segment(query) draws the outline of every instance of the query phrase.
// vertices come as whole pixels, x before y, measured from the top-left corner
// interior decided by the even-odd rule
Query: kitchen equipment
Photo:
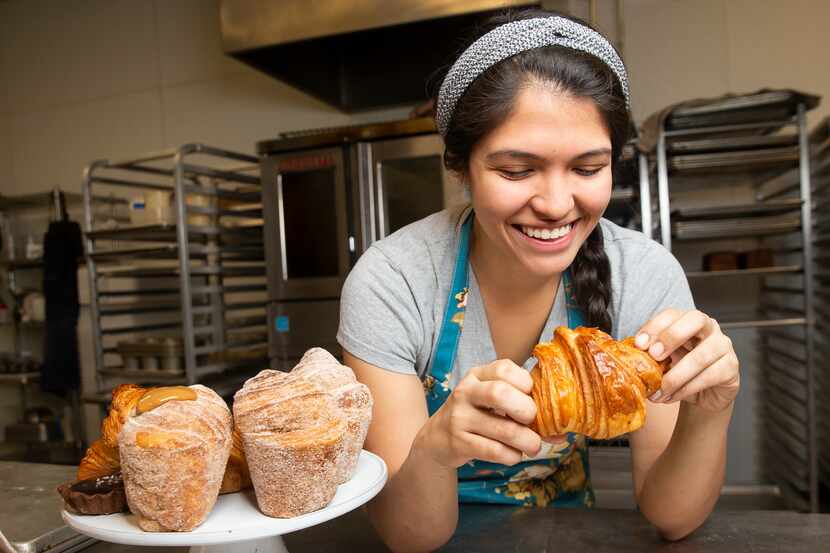
[[[123,341],[118,343],[117,350],[121,356],[124,364],[124,368],[130,370],[136,370],[140,369],[154,371],[162,370],[170,373],[179,374],[183,373],[184,355],[183,343],[180,337],[167,336],[163,337],[148,337],[132,341]]]
[[[277,78],[344,111],[356,111],[385,106],[400,106],[424,101],[426,83],[437,67],[445,65],[458,46],[458,40],[483,19],[505,8],[540,3],[526,0],[353,0],[347,3],[298,0],[223,0],[218,12],[224,53],[258,70]]]
[[[52,410],[45,407],[33,407],[25,410],[23,418],[20,422],[5,426],[5,441],[17,443],[46,442],[62,441],[64,436],[60,422]]]
[[[24,322],[44,322],[46,317],[45,308],[45,298],[43,294],[39,292],[30,292],[23,299],[23,303],[21,313],[21,320]]]
[[[737,402],[728,439],[727,484],[737,486],[775,485],[789,509],[818,511],[821,486],[830,481],[819,465],[822,421],[817,415],[827,388],[822,389],[823,353],[828,312],[821,303],[828,296],[825,245],[827,241],[824,203],[830,182],[820,177],[830,162],[820,137],[807,131],[806,113],[817,106],[820,98],[784,89],[691,103],[675,108],[659,127],[654,140],[640,144],[653,149],[662,244],[686,264],[707,250],[742,248],[736,267],[718,271],[686,270],[699,309],[715,319],[732,341],[743,368],[742,399]],[[705,199],[709,205],[697,205]]]
[[[386,123],[285,133],[273,140],[258,143],[258,150],[262,155],[264,233],[269,305],[269,350],[272,366],[290,369],[308,347],[320,346],[335,352],[340,350],[335,338],[339,313],[339,295],[349,269],[372,243],[427,215],[468,201],[464,187],[449,175],[443,164],[443,142],[436,132],[431,117]]]
[[[262,209],[230,208],[262,203],[259,157],[194,143],[121,160],[103,159],[91,162],[84,172],[84,229],[86,260],[89,276],[90,308],[98,392],[105,396],[116,385],[127,382],[143,385],[205,383],[225,398],[233,394],[245,380],[267,365],[266,358],[217,360],[214,354],[242,348],[264,347],[267,342],[266,313],[266,273],[261,222]],[[92,198],[109,195],[115,188],[121,195],[164,193],[171,203],[170,223],[114,227],[94,217]],[[239,332],[258,335],[256,339],[237,339]]]

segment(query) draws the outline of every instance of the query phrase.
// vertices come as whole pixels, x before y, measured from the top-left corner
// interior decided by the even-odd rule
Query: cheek
[[[610,202],[612,187],[611,178],[606,181],[595,182],[588,186],[579,189],[574,194],[574,201],[578,204],[585,215],[596,219],[600,218]]]
[[[529,198],[527,187],[522,186],[519,182],[506,181],[498,176],[488,174],[484,176],[480,175],[470,187],[471,200],[478,217],[484,220],[501,219],[514,215],[518,211],[528,202]]]

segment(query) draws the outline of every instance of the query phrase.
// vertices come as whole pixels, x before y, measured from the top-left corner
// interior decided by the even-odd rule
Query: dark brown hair
[[[533,82],[551,86],[574,97],[589,98],[594,101],[609,131],[612,148],[612,164],[617,162],[630,132],[630,118],[622,88],[614,73],[605,63],[588,53],[559,46],[549,46],[525,51],[493,65],[476,78],[457,103],[445,137],[444,163],[447,169],[462,175],[467,173],[471,153],[475,145],[486,135],[506,120],[513,108],[515,98],[522,88]],[[611,300],[610,265],[604,249],[601,229],[598,224],[581,247],[571,267],[575,298],[584,315],[586,324],[611,333],[611,320],[609,309]],[[557,16],[567,17],[554,12],[537,9],[527,9],[518,11],[508,11],[487,19],[468,41],[459,54],[477,39],[496,27],[509,22],[533,18]],[[443,76],[435,82],[435,99]],[[578,18],[566,17],[583,25],[590,26]]]

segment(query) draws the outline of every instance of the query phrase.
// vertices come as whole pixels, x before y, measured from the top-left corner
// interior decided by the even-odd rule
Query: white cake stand
[[[135,516],[129,513],[93,516],[78,515],[63,511],[62,516],[65,522],[78,532],[103,541],[122,544],[146,546],[190,546],[191,553],[217,553],[221,551],[233,553],[288,553],[280,536],[322,523],[348,512],[366,503],[382,489],[387,479],[387,469],[383,460],[370,452],[361,451],[355,475],[349,481],[339,486],[335,496],[326,508],[302,516],[285,519],[271,518],[259,512],[253,490],[220,496],[205,522],[191,532],[146,532],[140,529]]]

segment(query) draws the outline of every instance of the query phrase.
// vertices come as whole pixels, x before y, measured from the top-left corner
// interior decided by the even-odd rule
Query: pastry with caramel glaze
[[[130,509],[137,517],[139,526],[146,531],[189,531],[201,524],[207,517],[216,502],[230,452],[232,440],[232,421],[230,411],[221,397],[205,386],[194,385],[189,387],[157,388],[146,392],[124,422],[118,437],[119,452],[127,500]]]
[[[118,450],[118,435],[129,413],[136,409],[138,402],[147,392],[157,388],[146,388],[133,384],[121,384],[112,391],[112,400],[109,412],[102,424],[102,437],[90,446],[80,464],[77,476],[78,480],[92,479],[113,474],[120,471],[120,462]],[[220,493],[232,493],[251,486],[250,476],[238,432],[235,432],[229,460],[224,474]],[[180,388],[182,387],[166,387],[167,390]]]

